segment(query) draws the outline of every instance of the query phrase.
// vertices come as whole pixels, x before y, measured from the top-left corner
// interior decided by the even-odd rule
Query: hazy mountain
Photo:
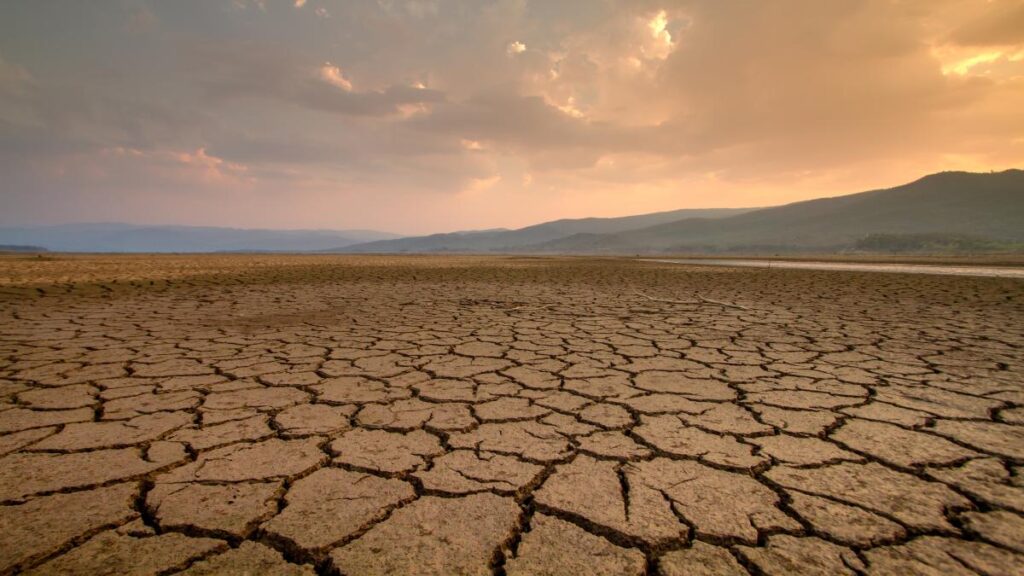
[[[0,228],[0,244],[41,246],[53,251],[78,252],[208,252],[231,251],[316,251],[370,241],[398,238],[398,235],[368,230],[279,230],[178,226],[146,226],[112,223],[95,224],[70,224],[53,226]]]
[[[72,224],[53,226],[0,228],[0,245],[41,247],[54,251],[113,252],[321,251],[363,253],[444,252],[623,253],[827,250],[855,249],[885,251],[928,250],[977,250],[1024,246],[1024,170],[1009,170],[997,173],[943,172],[894,188],[759,209],[688,209],[616,218],[563,219],[514,230],[492,229],[403,238],[392,234],[366,230],[274,230],[173,226],[142,226],[123,224]]]
[[[911,237],[922,235],[941,235],[969,237],[983,242],[1018,244],[1024,241],[1024,170],[1009,170],[998,173],[943,172],[894,188],[794,203],[719,219],[694,218],[611,234],[579,234],[528,247],[526,251],[549,252],[604,252],[608,253],[729,251],[830,250],[852,248],[871,235],[903,235]]]
[[[47,252],[45,248],[39,246],[25,245],[0,245],[0,253],[7,252]]]
[[[518,251],[525,247],[544,243],[578,234],[609,234],[667,223],[687,218],[702,218],[713,219],[745,213],[755,209],[683,209],[671,211],[614,218],[590,218],[557,220],[514,230],[499,229],[448,233],[371,242],[350,246],[340,246],[337,251],[359,253],[444,252]]]

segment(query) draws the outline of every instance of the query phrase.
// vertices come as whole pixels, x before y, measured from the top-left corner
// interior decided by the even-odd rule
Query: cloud
[[[189,57],[189,68],[201,71],[197,82],[211,98],[224,102],[242,100],[270,102],[285,104],[346,116],[409,116],[410,107],[428,106],[446,99],[444,93],[414,83],[389,85],[378,89],[357,90],[346,69],[330,62],[311,66],[308,62],[273,45],[253,43],[231,45],[215,44],[195,48]]]
[[[663,0],[563,0],[559,2],[424,0],[354,2],[217,0],[193,3],[7,3],[0,6],[0,167],[8,190],[2,212],[12,219],[75,217],[56,205],[107,207],[110,219],[132,219],[147,207],[169,214],[202,214],[234,225],[332,224],[332,214],[401,231],[516,225],[569,215],[622,213],[714,204],[759,205],[892,184],[943,168],[1000,168],[1024,163],[1024,120],[1018,110],[1024,97],[1024,8],[1013,0],[867,0],[766,2]],[[231,207],[240,195],[248,199],[245,210]]]
[[[995,62],[1004,56],[1003,51],[995,50],[997,51],[984,52],[960,59],[947,65],[943,65],[941,69],[943,74],[956,74],[962,76],[966,75],[978,66]]]
[[[191,152],[181,152],[176,154],[177,159],[182,165],[195,171],[204,182],[217,184],[244,181],[248,168],[241,164],[225,161],[224,159],[209,155],[204,147]]]
[[[674,47],[674,41],[671,34],[667,28],[669,23],[667,14],[665,10],[659,10],[646,24],[650,31],[650,35],[652,40],[652,45],[645,49],[645,54],[652,58],[663,59],[667,57],[671,52]]]
[[[507,54],[511,56],[525,52],[527,48],[525,44],[518,41],[514,41],[509,43],[506,49]]]
[[[340,68],[332,65],[328,62],[321,66],[319,70],[320,77],[324,82],[348,92],[352,92],[353,88],[351,81],[346,78]]]

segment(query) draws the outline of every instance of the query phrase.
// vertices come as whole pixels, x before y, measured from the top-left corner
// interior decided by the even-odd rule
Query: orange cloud
[[[339,67],[332,65],[329,61],[320,67],[319,72],[319,76],[321,80],[331,85],[346,91],[353,91],[353,86],[350,80],[345,77],[343,72]]]

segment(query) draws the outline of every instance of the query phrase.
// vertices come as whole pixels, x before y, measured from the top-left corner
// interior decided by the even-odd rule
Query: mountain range
[[[951,247],[975,246],[987,249],[1020,249],[1024,244],[1024,171],[1015,169],[992,173],[940,172],[898,187],[758,209],[673,211],[628,218],[562,220],[510,231],[466,234],[443,234],[372,242],[349,246],[338,251],[355,253],[378,252],[434,252],[597,253],[620,254],[649,253],[711,253],[732,252],[755,253],[805,251],[842,251],[868,247],[875,251],[887,251],[887,246],[925,245],[939,252]]]
[[[614,218],[563,219],[512,230],[500,229],[457,232],[408,237],[369,230],[272,230],[177,226],[147,226],[124,224],[69,224],[53,226],[0,228],[0,244],[12,249],[40,247],[53,251],[84,252],[307,252],[364,253],[522,253],[606,254],[824,252],[859,250],[875,252],[925,250],[934,252],[1003,250],[1024,251],[1024,170],[1013,169],[991,173],[940,172],[897,187],[764,208],[720,209],[686,209]]]
[[[689,219],[700,218],[712,220],[749,212],[754,209],[683,209],[672,211],[613,218],[562,219],[513,230],[493,230],[446,233],[371,242],[349,246],[337,251],[352,253],[453,252],[514,252],[522,250],[530,251],[549,243],[578,236],[616,234]]]

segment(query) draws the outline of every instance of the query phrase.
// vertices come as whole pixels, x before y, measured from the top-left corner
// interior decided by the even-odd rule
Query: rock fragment
[[[694,378],[680,372],[660,371],[652,370],[639,373],[634,379],[635,385],[642,390],[661,393],[678,394],[695,400],[716,401],[729,401],[735,399],[737,393],[724,383],[716,380],[701,378]]]
[[[765,457],[753,453],[753,446],[741,443],[732,436],[712,434],[685,424],[678,417],[666,415],[664,416],[642,416],[640,425],[634,429],[634,433],[648,443],[663,451],[674,455],[698,458],[710,463],[737,468],[753,468],[768,462]]]
[[[906,530],[899,524],[859,507],[800,492],[790,491],[790,507],[801,517],[812,525],[816,531],[823,533],[840,542],[855,546],[866,547],[897,540],[905,536]]]
[[[319,466],[327,460],[327,455],[319,449],[319,439],[281,440],[274,438],[262,442],[234,444],[202,453],[195,462],[179,467],[157,478],[157,482],[167,483],[201,481],[236,482],[285,478],[300,475]]]
[[[308,393],[298,389],[289,387],[269,387],[267,388],[254,388],[210,394],[204,400],[203,407],[208,410],[228,410],[244,408],[253,408],[258,410],[279,409],[306,402],[311,398]]]
[[[68,451],[129,446],[156,439],[169,432],[191,423],[193,417],[185,412],[160,412],[152,414],[145,414],[128,420],[73,423],[67,425],[58,433],[32,446],[37,450],[53,450]]]
[[[390,474],[398,474],[416,470],[424,466],[429,457],[442,454],[443,450],[437,437],[419,429],[408,433],[389,432],[381,430],[367,430],[359,428],[345,433],[331,443],[330,448],[335,455],[334,462]]]
[[[134,576],[156,576],[183,569],[191,562],[212,553],[228,549],[227,543],[219,540],[207,538],[193,538],[177,533],[169,533],[151,537],[139,538],[106,531],[92,538],[80,546],[26,573],[33,576],[80,575],[112,576],[130,574]]]
[[[905,467],[928,465],[945,465],[979,455],[979,454],[935,435],[907,430],[892,424],[855,419],[850,419],[829,435],[853,449],[869,454],[882,461]]]
[[[838,416],[832,412],[813,410],[793,410],[765,405],[755,404],[750,407],[761,416],[762,421],[792,434],[819,435],[823,433],[838,420]]]
[[[68,410],[34,410],[22,408],[11,408],[0,412],[0,433],[7,433],[76,422],[85,422],[93,420],[94,412],[91,408],[83,408]]]
[[[47,427],[45,428],[36,428],[8,434],[0,436],[0,457],[16,451],[24,447],[29,446],[53,434],[57,431],[57,427]]]
[[[957,468],[929,468],[928,474],[940,481],[956,487],[977,498],[987,501],[994,505],[1008,508],[1019,513],[1024,513],[1024,484],[1013,482],[1018,477],[1011,476],[1005,465],[995,458],[981,458],[967,462]]]
[[[186,570],[176,573],[180,576],[256,576],[264,574],[278,576],[315,576],[314,566],[307,564],[295,564],[287,562],[280,553],[262,544],[246,540],[239,547],[195,563]]]
[[[690,548],[670,551],[659,558],[658,565],[658,576],[748,576],[748,572],[742,567],[727,549],[694,540]]]
[[[130,520],[138,515],[132,507],[140,489],[136,483],[124,483],[96,489],[38,497],[20,505],[0,506],[0,572],[6,573],[23,568],[35,561],[46,557],[69,545],[76,540],[105,527],[112,527]]]
[[[525,422],[495,423],[483,424],[471,432],[453,433],[449,439],[449,444],[454,448],[476,449],[499,453],[518,455],[526,460],[542,462],[560,461],[571,453],[572,448],[566,437],[559,433],[557,429],[551,426],[531,421]]]
[[[476,494],[457,499],[424,497],[395,511],[388,519],[372,528],[356,540],[332,551],[330,555],[332,565],[345,574],[384,575],[395,574],[488,576],[492,573],[490,565],[498,546],[511,539],[521,511],[512,499],[489,494]]]
[[[656,546],[685,540],[689,529],[676,518],[669,502],[660,491],[652,488],[645,478],[639,476],[634,468],[607,461],[601,461],[580,454],[572,463],[557,466],[554,472],[534,494],[536,503],[545,509],[580,517],[604,530]]]
[[[815,438],[793,436],[786,434],[751,438],[749,442],[761,447],[761,454],[767,455],[781,462],[797,465],[814,465],[842,461],[859,461],[863,459],[856,454],[843,449],[829,442]]]
[[[183,442],[190,445],[194,450],[204,450],[241,441],[255,441],[270,437],[275,433],[269,426],[267,415],[256,415],[248,418],[237,420],[232,420],[199,428],[191,428],[181,430],[168,437],[172,440]]]
[[[179,451],[161,451],[148,453],[151,460],[145,460],[139,450],[129,448],[65,454],[41,453],[19,453],[0,458],[0,501],[20,499],[29,495],[98,485],[142,475],[184,459],[184,453]]]
[[[146,504],[163,528],[177,530],[195,528],[209,533],[244,538],[249,537],[261,521],[277,513],[277,499],[283,490],[282,482],[246,482],[240,483],[211,485],[195,483],[175,484],[158,483],[147,495]]]
[[[351,428],[350,419],[355,412],[355,406],[334,406],[319,404],[301,404],[283,410],[274,417],[276,428],[281,429],[285,436],[294,437],[313,435],[335,435]]]
[[[691,461],[681,461],[659,458],[629,465],[636,473],[634,484],[644,485],[661,494],[671,502],[674,509],[694,525],[698,536],[739,541],[752,544],[757,542],[758,531],[798,530],[801,526],[782,512],[777,506],[779,498],[772,490],[747,475],[722,471]]]
[[[401,388],[395,388],[381,382],[358,376],[345,376],[321,381],[321,383],[311,387],[318,395],[319,401],[331,404],[357,404],[374,402],[378,403],[391,401],[411,396],[411,391]]]
[[[806,537],[800,538],[787,535],[775,535],[769,537],[765,547],[739,547],[739,552],[767,576],[782,576],[793,574],[816,576],[849,575],[854,576],[863,570],[864,566],[860,559],[850,550],[814,537]]]
[[[412,486],[406,482],[333,468],[326,468],[317,471],[297,481],[290,489],[285,497],[286,507],[262,527],[265,531],[275,537],[282,538],[308,551],[324,550],[344,540],[372,522],[381,519],[391,509],[403,502],[411,500],[416,496]]]
[[[579,438],[580,450],[598,456],[627,460],[647,457],[652,453],[649,449],[639,444],[630,437],[620,432],[612,431],[601,431]]]
[[[959,441],[979,449],[1002,456],[1019,460],[1024,460],[1024,426],[1012,425],[994,422],[940,420],[935,423],[934,430],[939,434]]]
[[[890,470],[877,463],[858,464],[842,463],[818,468],[800,469],[781,466],[772,469],[765,473],[769,479],[786,488],[827,497],[877,513],[881,512],[894,517],[907,525],[918,529],[954,532],[944,513],[947,508],[968,507],[971,502],[942,484],[924,481],[915,476]]]
[[[884,575],[916,574],[942,576],[975,576],[979,574],[1018,574],[1024,571],[1024,555],[1016,554],[985,543],[932,536],[924,536],[901,545],[879,547],[864,552],[870,573]]]
[[[1021,537],[1024,533],[1024,516],[1003,510],[996,510],[987,512],[969,512],[962,515],[964,526],[968,531],[978,534],[984,539],[989,542],[995,543],[1018,552],[1024,554],[1024,541]]]
[[[535,514],[530,522],[531,529],[520,542],[516,556],[507,561],[505,568],[510,576],[528,575],[535,576],[544,575],[591,574],[597,576],[640,576],[644,574],[646,562],[643,554],[639,550],[622,548],[598,536],[593,535],[570,523],[544,514]]]
[[[491,491],[503,494],[516,494],[532,482],[543,469],[541,466],[520,461],[510,456],[465,450],[456,450],[434,458],[433,465],[429,470],[414,473],[426,490],[454,494],[465,494],[486,491]]]

